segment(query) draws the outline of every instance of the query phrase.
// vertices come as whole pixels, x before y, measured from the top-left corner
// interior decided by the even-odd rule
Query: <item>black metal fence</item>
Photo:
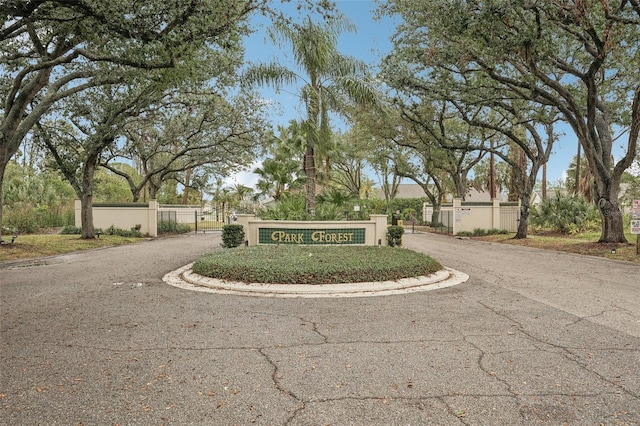
[[[453,232],[453,210],[441,210],[439,214],[439,219],[436,223],[432,223],[431,227],[434,232],[451,235]]]
[[[220,231],[225,223],[221,221],[212,213],[206,213],[190,210],[192,211],[168,210],[160,210],[158,213],[158,228],[165,228],[174,229],[181,225],[188,225],[194,232]]]

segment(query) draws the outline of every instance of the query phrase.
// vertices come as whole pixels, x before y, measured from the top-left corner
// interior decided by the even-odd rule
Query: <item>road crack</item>
[[[638,400],[639,396],[626,389],[621,385],[592,369],[586,363],[579,360],[571,350],[575,348],[560,345],[543,339],[529,332],[517,321],[505,313],[498,310],[478,300],[478,303],[495,314],[516,324],[519,332],[534,342],[541,345],[551,347],[557,350],[554,353],[564,358],[569,362],[574,364],[584,371],[594,375],[604,382],[616,389],[618,393],[622,393]],[[539,346],[536,350],[550,352]],[[581,348],[583,351],[591,348]],[[594,395],[599,395],[603,393],[597,393]],[[591,397],[595,394],[589,394]],[[612,349],[615,350],[622,350],[620,349]],[[557,395],[564,395],[560,393]]]

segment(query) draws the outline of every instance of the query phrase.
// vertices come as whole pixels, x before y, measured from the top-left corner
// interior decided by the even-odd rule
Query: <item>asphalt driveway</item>
[[[443,290],[381,297],[330,299],[281,299],[196,293],[165,285],[161,277],[220,245],[219,234],[200,234],[144,242],[139,244],[72,254],[26,264],[0,264],[0,421],[11,425],[148,425],[251,425],[357,425],[572,424],[640,425],[640,266],[602,259],[425,234],[405,234],[405,246],[431,254],[445,265],[471,275],[466,283]]]

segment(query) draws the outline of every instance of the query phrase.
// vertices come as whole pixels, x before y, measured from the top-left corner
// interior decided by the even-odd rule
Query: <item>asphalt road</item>
[[[640,269],[638,265],[588,257],[425,234],[405,234],[405,246],[428,253],[450,267],[470,274],[468,282],[449,289],[383,297],[325,299],[282,299],[221,295],[186,291],[163,283],[161,277],[220,245],[220,235],[198,234],[68,255],[25,264],[0,264],[0,423],[11,425],[252,425],[499,425],[561,424],[578,425],[640,425]]]

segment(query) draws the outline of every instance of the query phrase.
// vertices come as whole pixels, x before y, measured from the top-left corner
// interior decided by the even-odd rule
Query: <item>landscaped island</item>
[[[388,247],[356,246],[341,247],[284,245],[268,246],[261,245],[217,251],[200,257],[192,267],[193,272],[204,276],[226,280],[254,283],[305,284],[327,284],[388,281],[432,274],[444,268],[437,261],[424,254],[405,249]]]

